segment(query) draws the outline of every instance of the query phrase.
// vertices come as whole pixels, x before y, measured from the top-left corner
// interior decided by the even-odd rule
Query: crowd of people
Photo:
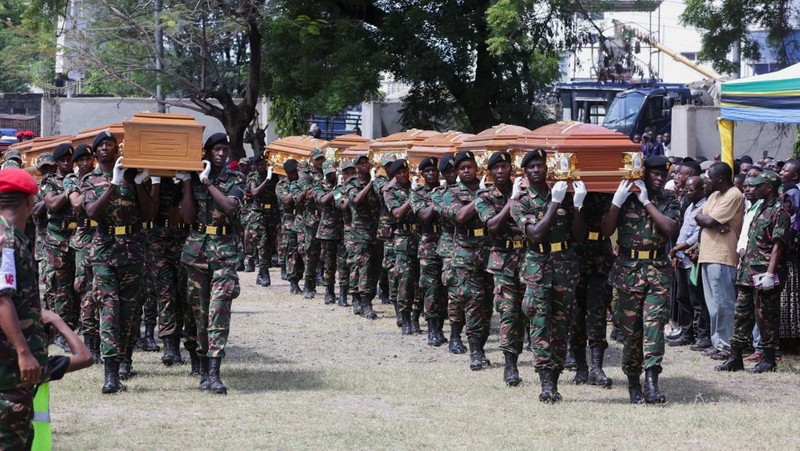
[[[588,192],[582,181],[550,180],[545,150],[526,152],[516,176],[510,151],[493,152],[482,169],[471,151],[421,160],[414,176],[407,160],[386,153],[377,169],[367,154],[330,162],[318,148],[304,161],[286,160],[279,176],[262,154],[231,162],[228,136],[217,132],[204,142],[204,171],[163,178],[124,165],[115,136],[101,131],[90,146],[64,144],[36,160],[42,177],[39,186],[4,184],[4,180],[21,175],[19,156],[8,151],[0,178],[0,214],[7,233],[0,272],[7,277],[9,258],[34,269],[45,286],[44,305],[64,321],[55,343],[72,353],[85,351],[104,366],[103,394],[125,391],[124,380],[134,376],[133,350],[160,351],[155,335],[163,341],[163,365],[184,364],[180,343],[188,353],[192,375],[199,376],[198,389],[218,394],[228,393],[220,374],[230,327],[232,300],[240,294],[238,271],[257,272],[257,284],[270,287],[270,267],[277,266],[291,293],[313,300],[324,286],[323,302],[349,308],[362,318],[377,319],[373,301],[394,305],[396,324],[404,337],[422,333],[420,318],[427,322],[427,344],[468,356],[469,370],[478,371],[491,366],[485,350],[494,310],[499,314],[499,346],[504,358],[503,382],[514,387],[522,381],[517,364],[524,347],[532,350],[543,402],[560,402],[559,379],[565,368],[575,369],[574,383],[609,388],[613,382],[604,372],[608,319],[612,324],[611,338],[623,342],[622,366],[632,404],[666,402],[658,383],[665,346],[688,346],[720,361],[717,371],[742,371],[745,360],[756,362],[751,373],[776,371],[781,338],[794,339],[800,334],[796,241],[800,162],[741,159],[734,165],[652,155],[645,159],[642,180],[622,180],[615,193]],[[29,387],[46,377],[26,356],[46,354],[46,340],[41,335],[38,297],[20,277],[15,288],[0,287],[0,307],[7,308],[5,294],[13,298],[19,323],[2,322],[0,394]],[[80,331],[86,346],[78,346],[67,331]],[[24,260],[27,246],[39,264]]]

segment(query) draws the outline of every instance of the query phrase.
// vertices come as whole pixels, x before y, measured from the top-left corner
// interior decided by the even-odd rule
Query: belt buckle
[[[521,240],[513,240],[512,243],[513,249],[517,250],[522,248],[524,244],[525,243]]]
[[[95,227],[99,224],[94,220],[90,220],[89,222],[89,226],[91,227]]]
[[[218,233],[218,227],[216,226],[211,226],[207,225],[205,228],[205,232],[206,234],[217,235]]]
[[[263,208],[269,210],[271,210],[272,207],[270,203],[265,203],[264,205],[263,203]]]
[[[66,228],[69,230],[72,230],[77,228],[77,223],[75,222],[72,222],[68,223]]]
[[[474,229],[473,232],[473,237],[479,238],[484,236],[484,229],[482,228],[478,229]]]
[[[125,235],[127,232],[127,226],[115,226],[114,225],[113,230],[114,235]]]
[[[589,232],[588,235],[588,239],[591,240],[599,240],[599,232]]]
[[[649,256],[650,252],[648,251],[639,250],[634,252],[636,252],[636,258],[639,259],[648,259],[651,257]]]
[[[560,242],[556,242],[558,243],[550,243],[550,248],[551,252],[559,252],[563,250],[563,244]]]

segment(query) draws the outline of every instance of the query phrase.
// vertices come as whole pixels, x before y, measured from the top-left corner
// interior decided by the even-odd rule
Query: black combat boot
[[[255,271],[255,265],[254,258],[252,257],[247,257],[246,260],[245,265],[244,272],[250,273]]]
[[[533,352],[532,341],[531,339],[529,326],[525,326],[524,343],[524,349],[530,352]]]
[[[362,302],[360,294],[356,293],[352,295],[352,300],[353,314],[356,315],[362,315],[363,309]]]
[[[609,337],[611,340],[618,341],[618,337],[620,333],[619,329],[615,326],[612,326],[612,328]]]
[[[200,367],[200,379],[198,387],[199,390],[204,391],[209,390],[211,385],[209,375],[209,357],[199,357]]]
[[[172,339],[174,337],[171,335],[163,338],[163,347],[164,351],[161,358],[161,362],[166,366],[172,366],[175,362],[173,343],[174,343]]]
[[[121,391],[126,391],[126,386],[121,383],[119,379],[119,371],[120,363],[117,358],[104,358],[104,384],[102,388],[102,393],[105,394],[117,393]]]
[[[775,356],[775,348],[764,348],[762,357],[760,361],[758,362],[754,368],[748,370],[748,373],[756,374],[760,374],[766,372],[775,372],[777,369],[777,364]]]
[[[384,290],[379,288],[379,291],[378,296],[381,301],[381,304],[386,305],[390,304],[391,303],[388,290]]]
[[[640,383],[640,379],[638,375],[634,376],[628,375],[628,385],[630,401],[631,404],[644,404],[645,400],[644,395],[642,391],[642,387]]]
[[[421,311],[417,310],[413,310],[411,313],[411,333],[416,334],[422,334],[419,319],[421,315]]]
[[[505,363],[504,374],[503,378],[506,385],[511,386],[517,386],[521,381],[517,365],[518,360],[518,356],[516,353],[505,351],[503,351]]]
[[[348,306],[347,299],[347,286],[340,286],[338,300],[338,305],[342,307],[346,307]]]
[[[393,304],[394,308],[396,317],[396,323],[397,327],[403,327],[403,321],[399,306],[396,302],[394,303]]]
[[[571,370],[576,369],[577,364],[572,346],[568,346],[566,356],[564,360],[564,368]]]
[[[463,329],[464,325],[463,323],[451,323],[451,330],[449,344],[449,351],[454,354],[462,354],[466,352],[466,349],[462,341],[461,337],[461,333]]]
[[[551,403],[557,402],[555,394],[554,384],[553,377],[553,371],[550,369],[539,369],[537,372],[539,375],[541,386],[541,393],[539,394],[539,398],[540,402]]]
[[[241,272],[245,270],[244,260],[242,259],[238,261],[236,269],[237,272]]]
[[[435,329],[434,331],[435,335],[435,339],[434,346],[438,347],[448,342],[448,341],[443,332],[444,320],[443,318],[435,318]]]
[[[552,369],[553,392],[554,402],[558,402],[562,401],[562,395],[558,391],[558,383],[560,375],[562,370],[558,369]]]
[[[326,291],[324,299],[324,303],[327,305],[332,304],[336,302],[335,295],[335,282],[333,282],[326,285]]]
[[[659,390],[658,383],[658,378],[661,368],[659,367],[653,367],[646,370],[645,374],[644,397],[647,404],[660,404],[666,402],[666,396]]]
[[[284,281],[288,280],[288,276],[287,271],[285,266],[281,266],[280,276],[281,280],[285,280]]]
[[[259,267],[258,275],[257,276],[256,280],[256,284],[260,286],[263,286],[264,280],[264,275],[265,269],[261,267]]]
[[[304,299],[312,299],[315,297],[316,293],[313,283],[311,280],[306,279],[304,283],[303,291],[303,295]]]
[[[732,372],[744,370],[743,355],[742,357],[743,352],[741,348],[731,347],[731,351],[730,356],[725,362],[719,365],[715,366],[715,371],[730,371]]]
[[[487,367],[491,366],[491,362],[486,356],[485,349],[485,345],[488,340],[488,334],[480,336],[479,345],[479,349],[483,366]]]
[[[145,325],[145,335],[142,347],[142,350],[148,352],[156,352],[160,351],[160,347],[156,343],[154,335],[155,325],[151,324],[152,325]]]
[[[267,287],[271,286],[271,278],[269,270],[269,267],[264,266],[263,271],[263,282],[260,286]]]
[[[93,334],[93,348],[90,348],[90,351],[93,351],[93,355],[95,359],[95,363],[102,363],[101,350],[101,339],[98,331],[97,333]]]
[[[99,352],[99,345],[96,349],[96,342],[99,338],[95,334],[87,333],[84,334],[84,342],[86,346],[89,350],[93,361],[95,364],[99,364],[102,361]]]
[[[315,281],[316,285],[321,285],[319,286],[325,285],[324,273],[324,269],[323,265],[318,265],[317,270],[316,278]]]
[[[132,363],[133,345],[129,345],[126,351],[126,355],[119,366],[119,378],[122,380],[127,380],[137,375],[137,372],[133,370]]]
[[[400,312],[402,324],[401,333],[403,335],[412,335],[411,318],[411,313],[406,311],[404,312]]]
[[[482,358],[481,360],[482,354],[479,349],[480,343],[480,337],[472,335],[474,336],[467,336],[468,340],[470,355],[470,369],[473,371],[477,371],[483,368]]]
[[[363,301],[362,310],[362,316],[367,319],[373,319],[371,320],[377,319],[377,315],[374,311],[372,305],[372,299],[368,299]]]
[[[173,357],[173,363],[176,365],[182,365],[186,363],[182,357],[180,345],[181,345],[180,334],[176,333],[177,334],[172,335]]]
[[[196,351],[189,350],[190,360],[191,367],[189,375],[192,376],[198,376],[202,374],[201,364],[201,360]]]
[[[586,359],[586,352],[585,348],[574,348],[573,352],[576,364],[576,373],[574,377],[573,382],[577,385],[581,385],[587,383],[588,377],[588,367]]]
[[[272,268],[273,267],[280,267],[283,265],[282,264],[277,254],[273,254],[270,260]]]
[[[302,293],[299,287],[298,282],[293,280],[290,280],[290,286],[289,293],[294,295]]]
[[[590,349],[591,355],[591,362],[592,366],[589,372],[588,383],[591,385],[595,385],[607,388],[611,388],[613,382],[611,378],[607,377],[603,370],[604,352],[604,348],[596,347]]]
[[[426,318],[427,326],[427,346],[435,346],[435,324],[436,320],[432,318]]]
[[[209,363],[209,373],[208,371],[209,379],[210,389],[212,393],[227,395],[227,387],[223,383],[220,377],[220,370],[222,358],[220,357],[212,357],[208,359]]]

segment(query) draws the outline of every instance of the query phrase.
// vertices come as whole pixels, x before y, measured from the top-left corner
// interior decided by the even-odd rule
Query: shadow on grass
[[[265,368],[247,367],[245,368],[229,368],[223,375],[223,379],[229,387],[234,387],[238,391],[254,393],[268,391],[298,391],[321,390],[333,388],[323,380],[322,372],[305,370],[273,370]]]

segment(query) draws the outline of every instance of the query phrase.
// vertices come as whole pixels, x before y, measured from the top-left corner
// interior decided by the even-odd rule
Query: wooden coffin
[[[76,147],[85,144],[91,147],[94,139],[101,131],[107,130],[111,132],[117,140],[118,144],[122,144],[124,140],[125,136],[123,125],[121,122],[88,129],[80,131],[73,136],[72,141],[73,146]]]
[[[489,159],[493,152],[510,150],[515,158],[515,149],[513,145],[522,135],[531,131],[525,127],[503,124],[499,124],[483,131],[478,134],[466,139],[458,146],[457,151],[471,151],[475,153],[476,158],[479,168],[485,170]]]
[[[616,190],[622,178],[637,179],[643,175],[643,157],[640,151],[640,146],[630,141],[629,136],[609,130],[599,125],[576,122],[560,122],[541,127],[522,136],[512,145],[519,150],[518,159],[529,150],[541,148],[548,152],[548,176],[553,180],[583,180],[589,191],[612,193]]]
[[[178,171],[198,172],[203,170],[203,134],[205,126],[194,119],[192,115],[142,112],[134,115],[132,119],[123,121],[124,134],[123,165],[128,168],[148,169],[152,176],[172,176]]]
[[[289,159],[294,159],[298,161],[308,160],[310,156],[311,152],[314,148],[324,149],[329,145],[327,141],[313,138],[309,136],[291,136],[276,140],[266,146],[265,149],[266,157],[269,163],[273,168],[274,173],[285,176],[286,174],[283,168],[283,163]]]
[[[20,150],[23,160],[23,167],[30,173],[36,177],[40,176],[37,166],[38,157],[46,153],[53,153],[58,146],[63,143],[72,143],[72,135],[61,135],[56,136],[36,138],[28,142],[34,144],[25,150]]]
[[[329,142],[325,149],[326,159],[333,161],[338,165],[345,152],[351,148],[356,147],[356,149],[361,148],[358,146],[367,146],[367,152],[368,150],[368,146],[371,142],[371,140],[356,134],[346,134],[338,136]]]
[[[373,142],[370,140],[366,140],[368,141],[362,143],[351,146],[341,152],[340,155],[341,158],[348,158],[352,159],[359,155],[364,154],[369,155],[370,151],[370,144]]]
[[[456,151],[457,147],[462,144],[464,140],[475,136],[476,135],[454,131],[449,131],[428,138],[421,142],[412,146],[407,152],[407,157],[409,162],[409,166],[412,172],[417,173],[418,167],[422,160],[428,157],[435,157],[441,160],[445,155],[453,155]]]
[[[388,154],[394,154],[397,159],[408,159],[408,150],[414,146],[432,137],[442,134],[436,131],[426,130],[410,129],[387,136],[374,141],[369,145],[370,153],[370,159],[376,168],[380,168],[383,155]]]

